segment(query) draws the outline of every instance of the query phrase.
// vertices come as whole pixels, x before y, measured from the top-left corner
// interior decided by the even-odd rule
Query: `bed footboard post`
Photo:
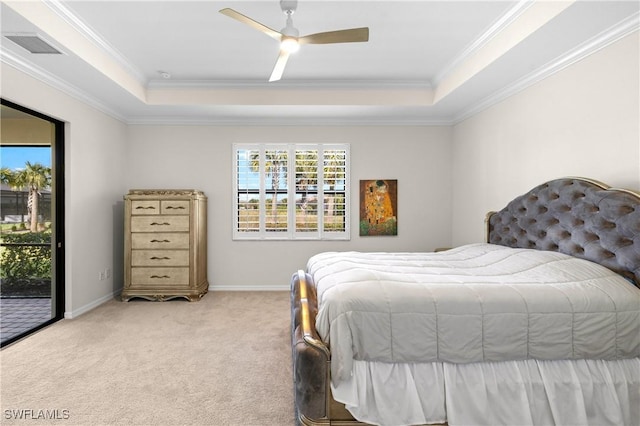
[[[311,282],[312,278],[303,271],[299,271],[291,278],[291,310],[292,356],[294,383],[295,403],[298,420],[305,424],[328,424],[329,411],[327,407],[330,396],[329,379],[329,369],[330,353],[328,348],[320,339],[315,329],[315,319],[317,312],[317,300],[315,290]]]
[[[485,242],[489,243],[490,241],[490,237],[492,229],[491,222],[491,217],[497,212],[493,211],[489,211],[486,215],[484,220],[485,228]]]

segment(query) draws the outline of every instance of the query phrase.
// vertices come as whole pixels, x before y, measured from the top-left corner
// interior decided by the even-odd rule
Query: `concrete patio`
[[[51,319],[51,298],[0,298],[0,341],[4,342],[29,330]]]

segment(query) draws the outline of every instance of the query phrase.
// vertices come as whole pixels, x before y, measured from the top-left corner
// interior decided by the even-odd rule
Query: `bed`
[[[640,208],[640,192],[612,188],[594,180],[570,177],[547,182],[514,199],[502,210],[486,214],[486,241],[431,253],[388,253],[326,252],[315,255],[291,279],[291,331],[296,419],[303,425],[345,425],[366,423],[387,425],[440,424],[640,424]]]

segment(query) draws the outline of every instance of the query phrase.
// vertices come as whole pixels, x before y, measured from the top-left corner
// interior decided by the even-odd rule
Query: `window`
[[[326,144],[309,145],[305,144],[235,144],[234,149],[234,213],[234,239],[349,239],[349,180],[348,145]]]

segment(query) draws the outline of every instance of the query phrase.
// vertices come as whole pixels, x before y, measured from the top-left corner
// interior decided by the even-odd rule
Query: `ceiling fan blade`
[[[281,50],[278,58],[271,75],[269,81],[270,82],[276,81],[281,79],[283,73],[290,54],[287,51]]]
[[[219,12],[240,22],[248,25],[262,32],[279,41],[280,41],[281,37],[281,33],[258,22],[230,8],[223,8]]]
[[[337,43],[360,42],[367,42],[369,38],[369,27],[363,27],[361,28],[357,28],[342,30],[319,33],[304,36],[299,38],[298,41],[301,44],[324,44]]]

